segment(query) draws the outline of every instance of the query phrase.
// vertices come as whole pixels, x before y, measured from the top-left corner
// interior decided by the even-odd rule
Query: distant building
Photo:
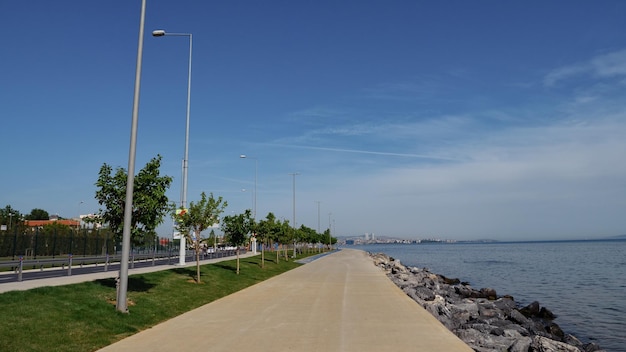
[[[56,223],[69,226],[72,227],[79,228],[80,226],[80,221],[75,220],[63,219],[59,220],[57,216],[51,216],[51,219],[47,220],[25,220],[24,222],[27,227],[43,227],[43,226],[51,224]]]
[[[74,220],[65,219],[63,220],[25,220],[25,225],[29,227],[38,227],[51,224],[56,223],[69,226],[72,227],[76,227],[80,225],[80,221]]]

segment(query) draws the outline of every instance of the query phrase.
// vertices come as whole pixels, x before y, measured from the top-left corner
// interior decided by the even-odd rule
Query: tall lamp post
[[[129,260],[130,242],[132,211],[135,161],[139,102],[143,48],[144,26],[145,20],[146,0],[142,0],[139,31],[138,47],[136,65],[136,75],[135,79],[130,141],[128,169],[124,215],[122,243],[122,255],[120,261],[120,268],[117,295],[116,309],[121,312],[127,313],[128,264]]]
[[[255,161],[255,181],[254,186],[253,207],[253,218],[256,222],[257,204],[257,186],[258,166],[258,158],[254,157],[250,157],[244,154],[241,154],[240,157],[242,159],[251,159]]]
[[[317,232],[320,233],[320,203],[322,202],[318,201],[315,201],[315,203],[317,203],[318,220]]]
[[[329,223],[328,227],[329,231],[329,239],[328,237],[329,245],[329,250],[333,249],[332,248],[332,244],[331,237],[332,233],[331,222],[331,217],[332,213],[328,213],[329,219]]]
[[[164,30],[155,30],[151,33],[154,37],[173,36],[185,36],[189,38],[189,52],[188,75],[187,97],[185,141],[184,156],[182,166],[182,185],[180,207],[185,210],[187,199],[187,183],[188,161],[188,155],[190,115],[190,103],[191,83],[192,61],[192,33],[169,33]],[[179,265],[185,265],[186,245],[185,238],[181,233],[180,240]]]
[[[252,191],[248,193],[252,194],[251,195],[251,199],[253,205],[254,202],[254,193]],[[244,188],[240,190],[243,192],[247,192],[249,190]]]
[[[320,201],[315,201],[316,204],[317,202],[317,208],[318,218],[317,232],[318,236],[321,235],[320,230]],[[315,245],[317,245],[319,250],[321,250],[321,245],[319,242]]]
[[[78,204],[78,228],[80,228],[81,224],[81,213],[80,215],[81,211],[81,206],[84,202],[85,201],[80,201]]]
[[[295,192],[296,188],[295,177],[301,173],[296,172],[295,173],[291,173],[288,175],[292,175],[293,179],[293,219],[294,239],[294,250],[293,255],[295,259],[296,256],[296,209],[295,205],[296,199]]]

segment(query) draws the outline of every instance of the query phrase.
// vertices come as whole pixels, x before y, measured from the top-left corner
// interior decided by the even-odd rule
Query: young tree
[[[236,246],[237,264],[236,271],[238,275],[240,266],[239,261],[239,247],[244,244],[247,238],[247,234],[251,232],[254,226],[254,220],[251,215],[251,211],[248,209],[242,214],[227,216],[223,219],[222,228],[227,239],[230,243]]]
[[[300,225],[299,232],[301,236],[299,240],[305,244],[305,249],[308,253],[308,250],[309,246],[317,242],[317,233],[315,230],[304,225]]]
[[[257,227],[257,237],[261,243],[261,252],[262,256],[261,267],[264,268],[264,250],[268,240],[274,237],[275,230],[276,226],[276,217],[271,211],[266,217],[266,219],[260,221]]]
[[[278,224],[277,239],[283,249],[285,261],[288,261],[288,250],[287,245],[293,241],[294,235],[293,230],[288,220],[285,220]]]
[[[212,194],[207,198],[206,193],[202,192],[200,201],[196,203],[191,202],[188,209],[184,211],[175,212],[174,216],[177,220],[176,228],[181,234],[185,236],[188,241],[193,244],[196,255],[196,266],[197,272],[196,279],[196,283],[201,283],[200,270],[200,260],[201,244],[203,240],[201,233],[205,230],[219,223],[219,216],[227,205],[221,196],[216,199]]]
[[[331,234],[330,229],[326,229],[324,232],[323,236],[325,240],[325,242],[328,246],[329,250],[332,249],[332,245],[337,243],[337,239],[336,237],[332,237]]]
[[[163,222],[164,217],[173,206],[165,194],[172,181],[172,176],[160,176],[159,170],[162,157],[159,155],[148,162],[134,179],[133,204],[131,223],[131,239],[134,244],[142,244],[148,236],[156,236],[156,228]],[[100,209],[98,216],[103,222],[108,224],[118,241],[122,238],[126,193],[127,171],[118,167],[112,176],[112,167],[105,163],[100,170],[98,179],[95,184],[98,188],[95,198],[105,209]]]
[[[213,244],[212,245],[214,250],[216,249],[217,245],[217,236],[214,230],[212,229],[210,232],[209,236],[206,240],[207,245]]]

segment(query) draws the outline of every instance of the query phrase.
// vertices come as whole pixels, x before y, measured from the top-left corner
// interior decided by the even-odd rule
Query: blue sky
[[[332,225],[335,236],[369,234],[411,238],[527,240],[606,237],[626,233],[626,1],[298,1],[152,1],[147,4],[136,172],[158,153],[163,156],[162,173],[175,177],[168,195],[172,201],[179,201],[185,128],[188,46],[187,37],[154,38],[149,34],[154,29],[193,34],[193,62],[189,152],[188,201],[198,200],[202,191],[224,197],[229,203],[227,214],[252,208],[255,161],[239,159],[241,153],[258,159],[257,215],[263,217],[270,211],[293,222],[293,172],[296,180],[296,222],[317,229]],[[0,162],[0,206],[10,205],[24,214],[37,207],[67,218],[98,211],[94,185],[102,163],[127,168],[140,10],[140,1],[12,1],[0,3],[0,27],[4,34],[0,51]],[[160,231],[163,236],[171,233],[169,219]]]

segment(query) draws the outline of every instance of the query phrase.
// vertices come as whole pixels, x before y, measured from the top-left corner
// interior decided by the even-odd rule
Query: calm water
[[[525,305],[535,300],[558,316],[555,322],[567,333],[573,334],[585,342],[594,341],[607,351],[626,351],[626,240],[602,241],[516,242],[479,244],[451,244],[375,245],[345,246],[376,253],[381,252],[400,260],[404,265],[425,268],[429,268],[432,272],[469,282],[473,288],[492,287],[501,295],[508,294],[513,296],[518,304]]]

